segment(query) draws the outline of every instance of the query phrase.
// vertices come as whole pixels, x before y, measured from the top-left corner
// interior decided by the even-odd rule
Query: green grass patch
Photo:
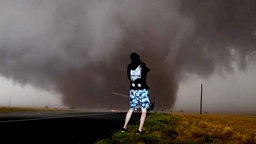
[[[165,143],[172,144],[176,144],[175,137],[179,134],[176,130],[176,124],[180,117],[169,114],[161,113],[153,113],[149,115],[148,116],[145,122],[144,129],[146,133],[141,135],[136,135],[136,133],[135,133],[138,128],[139,123],[129,125],[129,131],[126,133],[122,133],[118,131],[113,134],[111,138],[107,139],[99,140],[101,141],[96,142],[96,144],[147,144],[167,144]]]

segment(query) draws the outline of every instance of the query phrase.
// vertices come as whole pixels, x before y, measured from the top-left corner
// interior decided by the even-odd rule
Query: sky
[[[181,83],[177,97],[177,100],[174,106],[171,110],[178,112],[185,112],[200,113],[201,83],[202,85],[202,113],[225,113],[248,114],[255,114],[256,91],[255,90],[256,79],[255,75],[256,71],[256,65],[251,64],[246,71],[239,71],[235,65],[235,70],[232,74],[224,75],[226,76],[215,74],[210,77],[206,79],[202,79],[195,75],[190,76],[189,80],[187,80]]]
[[[93,109],[128,109],[128,100],[112,93],[127,94],[129,84],[126,74],[126,66],[130,63],[129,54],[133,51],[137,52],[150,69],[147,80],[150,87],[150,99],[156,98],[156,108],[164,110],[176,109],[181,110],[197,110],[200,84],[204,85],[204,111],[211,112],[255,112],[251,103],[255,102],[253,74],[255,70],[256,38],[256,2],[252,0],[245,1],[235,0],[193,0],[189,1],[183,0],[149,0],[145,1],[129,0],[110,0],[106,1],[94,0],[77,0],[73,1],[65,0],[26,0],[22,1],[16,0],[0,0],[0,47],[1,105],[22,105],[39,106],[62,106]]]
[[[9,107],[9,106],[20,107],[42,107],[61,108],[67,108],[62,104],[61,100],[61,96],[59,94],[43,90],[36,88],[31,85],[27,84],[28,85],[22,85],[4,77],[0,77],[0,85],[1,89],[0,94],[0,106],[4,106]]]

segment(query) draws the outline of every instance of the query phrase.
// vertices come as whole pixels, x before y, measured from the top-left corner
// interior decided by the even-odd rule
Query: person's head
[[[130,59],[132,63],[137,63],[141,61],[140,58],[140,57],[136,52],[132,52],[130,55]]]

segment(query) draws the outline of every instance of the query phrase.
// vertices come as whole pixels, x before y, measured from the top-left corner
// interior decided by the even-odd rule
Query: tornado
[[[128,109],[128,98],[112,94],[113,92],[128,96],[129,82],[126,76],[126,67],[130,61],[129,56],[132,51],[139,53],[142,59],[150,69],[147,81],[150,88],[150,98],[152,102],[155,98],[155,108],[161,110],[168,110],[172,108],[175,102],[179,88],[179,82],[186,79],[191,73],[206,79],[215,73],[228,74],[233,72],[232,62],[238,63],[240,70],[245,70],[248,64],[255,62],[256,38],[256,18],[256,1],[252,0],[243,1],[237,0],[192,0],[188,1],[182,0],[146,0],[142,1],[132,0],[110,0],[106,1],[94,0],[76,0],[72,1],[66,0],[11,0],[0,0],[0,74],[22,85],[29,84],[44,90],[58,92],[62,97],[63,105],[80,108],[97,109]]]

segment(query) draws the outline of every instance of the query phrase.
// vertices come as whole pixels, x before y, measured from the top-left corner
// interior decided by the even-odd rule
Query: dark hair
[[[132,62],[139,62],[140,61],[140,57],[136,52],[132,52],[130,55],[130,58]]]

